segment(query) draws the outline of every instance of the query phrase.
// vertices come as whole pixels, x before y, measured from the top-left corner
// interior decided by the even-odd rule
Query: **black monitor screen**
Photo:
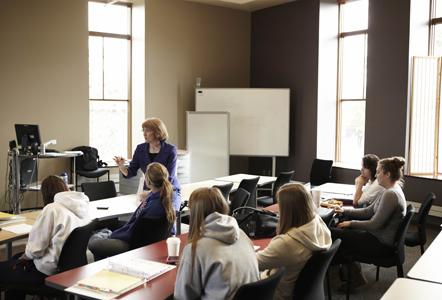
[[[15,124],[15,128],[17,140],[18,145],[22,146],[22,149],[26,149],[32,145],[36,143],[39,147],[41,144],[41,142],[38,125],[22,124]]]

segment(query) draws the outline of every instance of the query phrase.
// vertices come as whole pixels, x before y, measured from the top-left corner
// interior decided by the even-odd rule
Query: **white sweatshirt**
[[[29,234],[28,243],[27,242],[25,253],[28,258],[33,259],[36,268],[41,272],[47,275],[54,275],[57,271],[58,260],[63,246],[70,233],[76,228],[83,226],[90,222],[88,211],[88,205],[89,199],[84,193],[80,192],[67,191],[56,194],[54,198],[54,202],[45,206],[41,214],[34,224]]]

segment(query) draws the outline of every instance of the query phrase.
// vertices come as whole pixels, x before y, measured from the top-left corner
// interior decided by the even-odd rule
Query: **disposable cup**
[[[166,242],[167,242],[168,256],[171,257],[178,257],[180,252],[180,239],[176,237],[172,237],[168,238]]]

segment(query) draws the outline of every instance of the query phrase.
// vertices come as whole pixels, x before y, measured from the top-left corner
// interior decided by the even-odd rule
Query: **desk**
[[[188,201],[192,192],[198,188],[207,187],[207,188],[211,187],[215,185],[220,185],[227,184],[227,182],[216,180],[205,180],[207,181],[202,181],[198,182],[185,184],[181,185],[181,197],[182,201]],[[234,182],[231,192],[232,192],[236,191],[240,183]]]
[[[1,230],[0,233],[0,244],[6,244],[5,252],[7,260],[8,258],[9,260],[12,256],[12,242],[23,239],[28,237],[28,233],[24,234],[18,234],[5,230]],[[25,217],[25,219],[19,222],[10,224],[11,225],[22,224],[24,223],[29,225],[33,225],[37,217],[40,215],[41,211],[39,210],[37,211],[29,212],[21,214],[20,215],[24,217]],[[9,223],[8,225],[5,226],[9,226]]]
[[[321,199],[324,200],[333,198],[341,200],[353,200],[353,196],[355,191],[355,186],[350,184],[330,183],[326,183],[315,187],[310,190],[315,191],[320,191],[321,193]]]
[[[442,285],[433,283],[416,280],[409,279],[405,278],[397,278],[394,282],[382,297],[381,300],[395,300],[399,299],[404,300],[409,300],[424,299],[428,300],[433,299],[441,299],[442,289]]]
[[[117,299],[165,299],[173,294],[177,271],[177,268],[172,270],[130,291]],[[48,277],[45,280],[46,285],[59,290],[63,290],[73,285],[80,280],[93,275],[107,266],[107,258],[87,265]],[[120,257],[127,257],[145,259],[166,263],[167,255],[167,248],[166,241],[164,240],[159,242],[117,255]],[[253,243],[263,249],[267,246],[271,239],[263,239],[259,240],[254,240]],[[181,253],[187,241],[187,233],[179,236],[181,240],[180,253]]]
[[[140,203],[137,199],[137,195],[134,194],[130,195],[125,195],[104,199],[89,202],[89,214],[92,219],[96,218],[100,220],[111,219],[111,218],[128,216],[132,214],[136,210]],[[106,207],[109,209],[97,209],[97,207]]]
[[[225,181],[229,182],[238,183],[238,184],[244,179],[249,179],[254,178],[259,176],[260,177],[257,185],[260,186],[266,185],[272,183],[276,181],[277,177],[267,176],[256,175],[244,174],[237,174],[233,175],[215,178],[216,181]]]
[[[411,269],[408,273],[407,276],[411,278],[421,280],[433,282],[441,284],[442,282],[442,233],[441,231],[428,248]]]

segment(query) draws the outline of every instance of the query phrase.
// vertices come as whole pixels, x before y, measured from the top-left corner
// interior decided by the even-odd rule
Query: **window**
[[[100,158],[105,161],[111,161],[114,155],[126,157],[129,151],[130,94],[131,88],[130,84],[131,46],[131,4],[109,4],[90,1],[89,6],[89,109],[90,135],[89,142],[91,146],[95,147],[99,150]]]
[[[410,175],[432,178],[442,178],[442,147],[441,143],[442,139],[442,119],[440,113],[441,90],[442,84],[441,80],[442,58],[442,0],[432,0],[430,7],[430,39],[428,52],[431,56],[413,57],[412,72],[412,80],[410,110],[410,120],[408,162],[409,170]]]
[[[359,163],[364,153],[366,86],[366,76],[368,21],[368,0],[360,0],[358,1],[352,1],[345,4],[340,4],[339,25],[338,75],[337,110],[336,156],[335,160],[342,163],[354,165]]]

